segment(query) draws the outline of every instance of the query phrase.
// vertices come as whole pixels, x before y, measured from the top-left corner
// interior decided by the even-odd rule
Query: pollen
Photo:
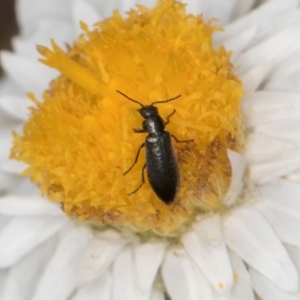
[[[95,24],[91,30],[81,22],[82,34],[63,51],[53,40],[51,49],[41,46],[37,47],[41,57],[41,62],[60,71],[61,75],[52,81],[40,100],[32,94],[27,94],[33,102],[30,119],[25,123],[22,134],[14,133],[14,142],[10,157],[24,162],[29,166],[23,173],[39,186],[42,195],[60,204],[63,211],[73,219],[101,227],[110,226],[129,229],[138,233],[149,233],[162,236],[178,236],[192,223],[199,214],[226,209],[223,201],[230,184],[232,172],[227,153],[227,148],[242,153],[244,137],[240,104],[243,93],[242,83],[234,73],[230,60],[231,53],[221,46],[217,49],[213,48],[212,37],[215,31],[222,30],[214,20],[205,23],[203,18],[186,13],[184,4],[170,0],[159,0],[153,10],[139,4],[124,17],[117,11],[109,18]],[[133,163],[140,145],[146,140],[147,133],[135,133],[132,128],[142,128],[143,118],[137,110],[141,107],[119,94],[116,89],[145,105],[182,95],[174,101],[156,105],[164,121],[176,109],[166,129],[179,140],[194,140],[188,143],[177,143],[172,141],[180,173],[180,182],[177,195],[172,204],[166,204],[155,195],[146,175],[144,184],[135,194],[128,195],[142,183],[142,170],[146,160],[143,148],[137,163],[127,175],[123,175]]]

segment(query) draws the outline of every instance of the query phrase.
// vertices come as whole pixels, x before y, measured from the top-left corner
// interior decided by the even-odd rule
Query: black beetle
[[[123,93],[117,90],[117,92],[129,100],[142,106],[142,108],[138,110],[144,119],[142,126],[144,129],[133,129],[135,133],[149,133],[144,143],[139,148],[134,163],[123,175],[126,175],[134,166],[137,163],[140,152],[144,146],[146,149],[146,162],[142,169],[142,183],[137,189],[127,195],[135,194],[145,182],[144,173],[145,167],[147,170],[148,178],[151,186],[157,197],[167,204],[169,204],[173,202],[179,187],[180,175],[177,160],[172,146],[171,137],[173,137],[176,142],[190,142],[194,140],[179,141],[175,136],[164,130],[169,121],[170,117],[177,111],[175,109],[167,118],[167,122],[164,121],[159,114],[157,107],[153,106],[156,104],[169,102],[178,99],[181,95],[175,97],[167,100],[154,102],[146,106],[139,102],[129,97]]]

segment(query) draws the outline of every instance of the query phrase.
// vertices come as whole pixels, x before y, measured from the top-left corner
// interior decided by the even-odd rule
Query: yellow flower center
[[[183,232],[199,213],[224,210],[223,200],[231,180],[231,169],[227,153],[228,148],[241,153],[243,141],[243,129],[241,125],[240,100],[243,93],[241,81],[234,74],[229,60],[231,55],[222,47],[214,49],[212,43],[212,33],[220,28],[211,22],[205,23],[201,16],[186,14],[184,5],[176,1],[160,0],[152,10],[140,5],[124,19],[116,10],[112,17],[96,24],[94,30],[90,30],[82,23],[83,33],[65,53],[52,41],[53,51],[38,45],[38,50],[43,57],[42,62],[60,71],[61,76],[52,81],[41,102],[29,93],[36,106],[32,109],[32,115],[25,125],[22,135],[15,134],[11,157],[25,162],[30,166],[23,172],[39,185],[43,195],[56,202],[61,203],[66,214],[78,220],[94,222],[99,225],[111,225],[130,229],[140,233],[150,232],[166,236],[176,236]],[[134,133],[132,128],[141,128],[144,120],[138,110],[142,107],[119,94],[116,89],[145,105],[182,95],[178,99],[165,103],[155,104],[164,120],[176,109],[166,129],[179,140],[194,140],[185,144],[172,141],[180,173],[180,179],[177,196],[171,204],[166,204],[156,196],[148,181],[135,193],[130,195],[142,182],[142,168],[146,161],[144,148],[142,149],[137,163],[127,175],[122,175],[133,163],[140,145],[146,140],[147,133]]]

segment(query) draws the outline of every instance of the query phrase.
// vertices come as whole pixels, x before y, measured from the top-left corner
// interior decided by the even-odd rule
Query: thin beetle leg
[[[165,122],[165,127],[168,123],[169,125],[170,120],[169,120],[171,116],[173,116],[175,114],[176,110],[174,108],[174,110],[167,118],[167,122]]]
[[[146,166],[146,165],[145,163],[142,169],[142,182],[140,186],[135,190],[132,192],[126,195],[128,195],[128,196],[133,194],[137,192],[142,186],[145,182],[144,173]]]
[[[183,141],[178,140],[175,136],[171,134],[171,135],[175,140],[177,143],[189,142],[193,142],[195,140],[191,139],[193,140],[181,140]]]
[[[145,143],[141,144],[141,145],[138,150],[135,160],[132,166],[124,173],[123,174],[124,177],[134,166],[137,162],[138,160],[139,155],[141,150],[145,145]]]
[[[144,133],[147,132],[143,129],[139,129],[133,128],[133,131],[136,133]]]

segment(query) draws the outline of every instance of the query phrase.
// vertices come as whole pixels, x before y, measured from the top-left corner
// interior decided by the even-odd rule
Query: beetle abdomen
[[[158,197],[167,204],[172,203],[176,195],[179,185],[179,181],[180,177],[176,157],[172,146],[171,137],[169,133],[164,131],[159,135],[155,135],[151,134],[147,137],[145,146],[146,150],[146,165],[148,176],[148,178],[152,188]]]

